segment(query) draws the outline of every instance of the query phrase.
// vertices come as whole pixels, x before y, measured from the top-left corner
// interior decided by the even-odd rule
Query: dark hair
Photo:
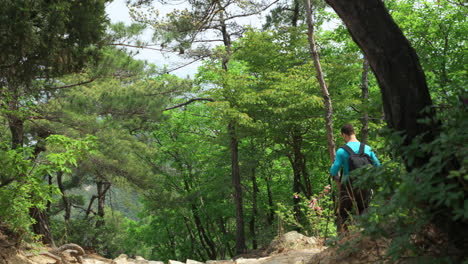
[[[354,135],[355,133],[353,126],[350,124],[346,124],[342,126],[341,131],[342,134],[345,134],[349,136]]]

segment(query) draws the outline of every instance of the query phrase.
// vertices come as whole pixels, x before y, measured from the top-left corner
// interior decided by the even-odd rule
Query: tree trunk
[[[231,164],[231,170],[232,180],[234,191],[234,197],[236,209],[236,254],[241,254],[245,252],[246,248],[245,240],[244,223],[242,190],[238,156],[238,141],[237,136],[235,130],[235,125],[232,120],[228,125],[228,131],[230,138]],[[226,26],[224,18],[224,10],[221,5],[219,1],[217,3],[221,11],[219,15],[220,17],[221,31],[223,39],[223,43],[226,50],[227,55],[223,57],[222,62],[222,66],[223,70],[228,71],[228,67],[229,57],[231,50],[231,39]]]
[[[64,206],[64,212],[65,210],[64,218],[65,224],[68,225],[70,220],[71,214],[71,204],[69,201],[64,188],[62,178],[63,174],[64,173],[60,172],[58,173],[57,174],[57,182],[60,192],[61,190],[62,195],[62,199]]]
[[[191,242],[191,251],[196,253],[200,259],[204,259],[205,257],[196,245],[196,238],[194,233],[190,224],[190,221],[187,216],[186,218],[185,216],[183,217]]]
[[[291,141],[287,144],[291,146],[291,151],[292,152],[288,153],[288,158],[291,164],[293,171],[293,193],[295,194],[293,198],[293,206],[294,216],[297,222],[301,222],[301,212],[299,203],[300,201],[299,195],[303,194],[308,200],[312,195],[312,189],[310,180],[307,172],[305,156],[302,153],[302,145],[303,139],[301,134],[298,129],[293,128],[290,134]]]
[[[9,127],[11,134],[11,145],[12,149],[15,149],[23,147],[24,143],[24,121],[13,114],[14,115],[10,115],[8,119],[9,123]]]
[[[32,225],[33,229],[33,232],[38,235],[41,235],[40,241],[45,244],[52,246],[50,247],[55,247],[55,245],[53,237],[50,228],[49,219],[45,211],[39,209],[35,207],[31,208],[30,209],[30,214],[36,221],[36,223]]]
[[[362,125],[360,138],[362,143],[367,144],[368,138],[368,133],[369,129],[368,127],[369,121],[369,117],[367,108],[369,95],[368,81],[369,65],[367,58],[364,55],[363,64],[361,85],[362,93],[362,101],[365,106],[366,106],[364,111],[363,109]]]
[[[215,243],[213,241],[208,235],[204,227],[201,219],[199,214],[199,210],[196,205],[194,201],[191,201],[191,210],[197,230],[198,236],[201,244],[207,253],[208,258],[212,259],[216,259],[217,252]],[[185,180],[184,178],[184,187],[187,194],[191,194],[191,186],[186,178]],[[189,170],[189,178],[191,178],[190,166],[188,164]]]
[[[318,52],[316,47],[314,33],[314,23],[310,1],[311,0],[304,0],[307,15],[308,35],[309,47],[316,71],[316,77],[319,83],[324,100],[325,110],[325,122],[327,134],[329,155],[330,159],[332,163],[334,162],[336,149],[334,138],[333,129],[333,122],[332,117],[333,111],[331,99],[328,90],[324,77],[320,61]]]
[[[94,215],[96,213],[92,210],[92,206],[94,202],[97,198],[97,195],[93,195],[91,198],[86,211],[85,219],[88,219],[91,212],[93,212]]]
[[[105,215],[104,209],[105,205],[104,184],[102,181],[97,181],[96,183],[97,187],[97,191],[98,207],[97,212],[98,216],[103,218]]]
[[[167,227],[166,228],[167,235],[169,239],[169,246],[171,253],[174,258],[176,258],[178,257],[177,252],[177,243],[175,241],[174,237],[176,237],[172,231],[172,230]]]
[[[47,215],[50,215],[51,214],[51,210],[52,202],[49,200],[47,203],[46,207],[46,211]],[[53,179],[52,175],[49,174],[48,177],[48,184],[50,187],[53,183]]]
[[[293,3],[294,7],[292,11],[293,11],[293,15],[291,21],[291,23],[294,28],[297,27],[297,23],[299,19],[299,13],[300,9],[299,2],[301,0],[294,0]]]
[[[267,192],[268,199],[269,211],[267,221],[269,225],[272,225],[273,223],[275,214],[274,209],[273,196],[271,188],[271,178],[270,176],[267,180],[266,178]]]
[[[216,254],[217,256],[216,250],[217,252],[216,247],[214,243],[210,237],[207,234],[198,213],[198,210],[194,204],[192,204],[191,207],[192,215],[193,215],[199,238],[199,239],[201,243],[205,249],[209,258],[212,259],[216,259]]]
[[[312,195],[312,188],[306,166],[306,160],[302,152],[303,138],[299,130],[293,129],[291,135],[291,139],[292,151],[293,155],[291,160],[293,171],[295,176],[299,181],[299,187],[302,192],[308,200]]]
[[[105,200],[107,191],[110,189],[111,185],[109,182],[104,182],[101,180],[96,181],[97,187],[97,193],[98,207],[97,214],[99,217],[98,221],[96,222],[96,226],[97,228],[103,226],[105,223],[104,219],[105,215]]]
[[[218,224],[221,231],[225,238],[226,236],[227,238],[228,233],[226,229],[226,225],[225,221],[223,217],[220,217],[218,220]],[[229,244],[229,240],[227,239],[225,239],[225,246],[227,250],[230,255],[230,256],[234,256],[231,245]],[[221,259],[223,259],[226,257],[222,255],[221,254]]]
[[[8,122],[11,135],[11,149],[15,149],[23,147],[24,143],[24,120],[19,115],[19,99],[20,101],[19,94],[19,89],[10,88],[9,91],[11,94],[11,98],[7,102],[9,112],[7,115]]]
[[[228,124],[228,129],[230,137],[231,161],[232,182],[234,190],[234,199],[236,210],[236,254],[241,254],[245,252],[246,247],[245,242],[244,223],[243,206],[242,189],[240,173],[238,157],[238,142],[237,137],[233,123]]]
[[[299,196],[301,192],[301,181],[301,173],[300,168],[295,164],[297,164],[294,159],[293,155],[289,154],[288,157],[293,169],[293,194],[294,192],[293,201],[293,209],[294,217],[298,223],[299,221],[300,223],[300,208],[299,204],[300,200]],[[299,232],[301,230],[295,230]]]
[[[257,199],[257,195],[259,191],[257,181],[256,175],[256,171],[255,167],[251,167],[251,178],[253,187],[252,190],[252,217],[249,224],[250,228],[250,232],[252,237],[252,247],[253,249],[257,249],[258,247],[256,233],[256,219],[258,214]]]
[[[300,215],[301,217],[300,204],[299,206],[300,200],[299,196],[300,188],[300,180],[295,176],[293,180],[293,193],[295,193],[293,197],[293,211],[295,220],[299,223],[300,223]],[[300,232],[300,228],[296,228],[296,231]]]

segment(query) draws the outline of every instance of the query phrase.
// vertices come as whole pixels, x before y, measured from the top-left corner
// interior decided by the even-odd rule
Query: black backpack
[[[349,172],[358,168],[363,167],[370,165],[372,165],[372,160],[370,156],[368,154],[364,153],[364,149],[365,145],[366,144],[360,143],[360,147],[358,153],[356,153],[347,145],[342,146],[341,148],[342,148],[350,154],[348,161],[349,168]]]

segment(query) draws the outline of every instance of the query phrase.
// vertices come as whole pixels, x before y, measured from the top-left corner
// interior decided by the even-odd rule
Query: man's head
[[[355,132],[353,126],[350,124],[346,124],[342,126],[341,130],[341,134],[345,142],[349,142],[351,139],[355,139]]]

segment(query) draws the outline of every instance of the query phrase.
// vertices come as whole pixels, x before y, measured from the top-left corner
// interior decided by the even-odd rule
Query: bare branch
[[[90,201],[88,205],[88,209],[87,207],[85,219],[88,219],[90,213],[93,212],[95,216],[96,214],[92,209],[93,202],[94,202],[97,197],[98,199],[98,196],[97,195],[93,195],[90,200]]]
[[[352,105],[350,106],[355,112],[360,113],[362,112],[360,111],[353,106]]]
[[[193,43],[197,43],[202,42],[202,43],[207,42],[223,42],[223,40],[221,39],[213,39],[209,40],[194,40]]]
[[[120,46],[134,48],[145,49],[158,51],[163,52],[173,52],[173,51],[161,48],[154,48],[150,47],[155,45],[150,45],[146,46],[142,45],[135,45],[123,43],[111,43],[106,45],[113,46]]]
[[[204,58],[205,57],[200,57],[202,58],[198,58],[185,64],[181,65],[171,69],[167,70],[166,73],[169,73],[182,68],[194,63]]]
[[[213,18],[214,17],[213,14],[215,11],[215,2],[213,2],[210,6],[208,10],[209,11],[205,13],[207,14],[201,19],[199,19],[199,24],[194,26],[197,28],[200,29],[205,25],[208,23],[211,23],[211,21]],[[210,16],[211,18],[207,20]]]
[[[97,214],[94,210],[90,209],[88,213],[88,211],[87,208],[85,208],[81,206],[73,204],[71,204],[71,208],[72,207],[79,209],[80,209],[85,212],[89,214],[89,213],[93,213],[95,215]]]
[[[193,98],[186,102],[175,106],[164,109],[163,111],[166,111],[174,109],[179,108],[192,103],[198,101],[207,101],[214,102],[215,100],[211,98]]]

